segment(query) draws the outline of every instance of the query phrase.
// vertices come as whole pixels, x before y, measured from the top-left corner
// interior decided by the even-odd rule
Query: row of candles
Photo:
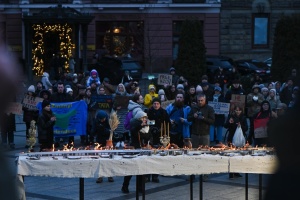
[[[168,122],[166,127],[166,123],[164,120],[164,123],[161,123],[161,137],[166,136],[170,137],[169,123]]]

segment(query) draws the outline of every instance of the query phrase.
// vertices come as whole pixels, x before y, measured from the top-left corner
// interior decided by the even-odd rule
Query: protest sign
[[[172,75],[166,74],[158,74],[158,79],[157,84],[160,85],[166,85],[164,84],[171,85],[172,83]]]
[[[112,95],[92,95],[91,98],[91,103],[90,107],[95,110],[101,109],[106,110],[110,110],[112,107],[113,102],[112,97]]]
[[[217,102],[208,101],[208,105],[212,107],[213,107],[213,108],[215,112],[215,114],[223,114],[227,115],[229,114],[230,104],[231,103]]]
[[[34,109],[37,110],[37,105],[38,103],[43,101],[43,99],[38,97],[35,97],[25,94],[23,99],[22,104],[23,106],[30,109]]]
[[[17,115],[21,115],[23,114],[22,105],[21,103],[17,102],[10,102],[9,104],[6,112],[9,113],[11,113]]]
[[[241,107],[245,113],[245,105],[246,95],[244,95],[232,94],[230,104],[230,111],[233,111],[234,110],[234,106],[237,105],[241,106]]]

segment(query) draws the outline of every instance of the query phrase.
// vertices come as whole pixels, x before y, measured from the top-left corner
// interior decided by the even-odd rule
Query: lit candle
[[[161,123],[161,137],[162,137],[163,125],[163,123]]]
[[[166,135],[166,125],[164,120],[164,135]]]

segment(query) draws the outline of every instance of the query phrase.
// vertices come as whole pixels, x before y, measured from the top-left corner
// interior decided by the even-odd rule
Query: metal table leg
[[[259,174],[259,200],[262,200],[262,174]]]
[[[245,176],[245,200],[248,200],[248,173],[246,173]]]
[[[203,200],[203,175],[200,175],[199,178],[199,199],[202,200]]]
[[[141,176],[142,186],[142,200],[145,200],[145,176],[143,175]]]
[[[84,178],[80,178],[79,181],[80,182],[79,185],[79,192],[80,198],[78,199],[83,200],[84,200]]]
[[[138,189],[139,181],[138,180],[140,175],[137,175],[136,178],[136,200],[140,199],[139,198],[139,193]]]
[[[189,176],[190,188],[190,200],[193,200],[193,175],[191,175]]]

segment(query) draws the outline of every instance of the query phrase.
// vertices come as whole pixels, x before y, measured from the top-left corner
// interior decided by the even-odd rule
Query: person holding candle
[[[170,143],[175,143],[178,147],[182,148],[184,143],[183,140],[186,138],[190,138],[190,127],[192,123],[192,122],[188,121],[187,118],[191,110],[190,106],[188,106],[184,105],[184,92],[180,91],[178,91],[175,100],[175,102],[168,105],[166,109],[170,119],[170,130],[168,130],[168,134],[170,134]]]
[[[167,111],[161,107],[161,102],[160,98],[154,98],[152,101],[152,106],[149,108],[147,113],[149,121],[150,120],[154,120],[154,125],[151,125],[150,128],[150,133],[152,134],[153,140],[153,147],[157,148],[158,147],[161,145],[160,141],[160,137],[161,137],[165,134],[167,135],[169,132],[168,126],[165,125],[170,123],[170,120]],[[158,174],[152,174],[152,182],[159,183]],[[148,179],[150,182],[151,175],[150,176],[149,174]],[[162,125],[164,124],[165,126]]]

